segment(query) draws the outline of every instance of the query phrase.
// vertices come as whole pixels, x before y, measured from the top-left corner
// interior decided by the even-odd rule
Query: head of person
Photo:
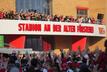
[[[107,52],[107,41],[106,39],[104,44],[105,48],[105,52]]]

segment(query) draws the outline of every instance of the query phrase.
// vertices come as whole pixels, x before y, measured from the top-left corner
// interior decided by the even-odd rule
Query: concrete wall
[[[97,18],[97,14],[100,13],[105,14],[105,5],[106,1],[105,3],[106,0],[90,0],[89,3],[89,8],[90,6],[89,11],[89,15],[92,17]]]
[[[71,48],[72,40],[71,36],[55,36],[55,48],[63,49],[66,48]]]
[[[8,11],[12,10],[15,11],[16,9],[16,0],[0,0],[0,11]]]
[[[53,4],[52,2],[53,6],[52,5],[53,10],[53,14],[62,15],[67,16],[65,15],[72,16],[76,17],[77,11],[77,7],[89,7],[89,5],[88,0],[53,0]]]

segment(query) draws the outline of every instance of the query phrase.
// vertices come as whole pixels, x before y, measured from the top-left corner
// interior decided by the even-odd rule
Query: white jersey
[[[48,70],[44,68],[43,71],[44,72],[48,72]]]
[[[73,70],[72,69],[68,69],[67,72],[73,72]]]

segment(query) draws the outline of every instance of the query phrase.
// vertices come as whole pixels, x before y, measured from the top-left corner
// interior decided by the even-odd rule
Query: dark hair
[[[107,47],[107,40],[105,40],[104,46]]]
[[[31,65],[35,67],[37,67],[38,61],[37,59],[33,58],[31,61]]]

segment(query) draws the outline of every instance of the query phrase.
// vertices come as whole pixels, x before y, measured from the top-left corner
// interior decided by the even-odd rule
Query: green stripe
[[[4,47],[4,36],[2,35],[0,35],[0,48]]]

